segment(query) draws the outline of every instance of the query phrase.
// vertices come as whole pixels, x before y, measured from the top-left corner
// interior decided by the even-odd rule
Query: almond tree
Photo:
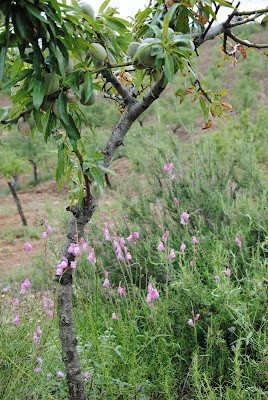
[[[4,83],[3,89],[15,88],[11,97],[13,104],[8,116],[0,114],[3,127],[18,122],[20,134],[28,135],[31,129],[29,122],[30,115],[35,120],[36,129],[43,133],[45,142],[52,136],[58,149],[58,163],[55,173],[60,186],[64,180],[73,185],[73,197],[68,210],[72,215],[62,254],[70,264],[76,257],[68,251],[77,233],[79,240],[83,235],[85,226],[92,216],[97,206],[97,199],[102,194],[105,187],[104,175],[109,172],[108,168],[111,160],[132,125],[160,96],[177,72],[184,75],[189,87],[178,88],[177,94],[181,102],[189,93],[199,101],[204,114],[205,128],[212,126],[212,117],[224,117],[224,110],[232,107],[221,100],[222,92],[212,93],[192,67],[192,59],[198,55],[198,48],[205,42],[219,36],[223,39],[221,49],[224,60],[237,62],[238,53],[246,57],[248,48],[267,49],[268,44],[251,43],[245,38],[239,38],[232,32],[235,26],[246,24],[261,16],[261,25],[268,21],[268,8],[243,12],[239,11],[239,4],[226,1],[196,0],[182,1],[164,0],[150,1],[148,7],[136,14],[131,23],[119,17],[115,9],[108,7],[109,0],[104,1],[96,17],[90,4],[72,1],[72,6],[52,0],[2,0],[0,6],[2,22],[0,37],[1,52],[0,57],[0,83],[7,68],[11,67],[11,79]],[[76,348],[77,340],[74,333],[72,307],[72,270],[69,266],[61,276],[54,277],[58,284],[58,311],[63,360],[66,368],[69,400],[87,399]],[[85,119],[79,104],[90,106],[96,101],[96,92],[117,102],[121,117],[101,152],[86,154],[84,144],[85,138],[81,133],[81,119]],[[229,15],[225,22],[216,24],[217,14],[221,7],[229,7]]]

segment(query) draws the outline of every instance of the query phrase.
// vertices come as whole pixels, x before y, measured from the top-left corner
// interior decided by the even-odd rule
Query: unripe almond
[[[60,111],[59,110],[58,100],[57,98],[54,102],[52,109],[54,113],[58,119],[61,119]],[[69,112],[68,105],[67,107],[67,112]]]
[[[30,127],[31,130],[35,128],[36,122],[35,124],[35,120],[33,116],[29,114],[28,113],[25,117],[25,119],[28,123]]]
[[[66,76],[70,75],[73,71],[74,67],[73,61],[69,56],[68,62],[66,59],[63,60],[63,64]]]
[[[91,17],[92,18],[94,18],[95,13],[93,7],[89,4],[91,3],[85,2],[84,1],[81,5],[82,12],[87,15]]]
[[[52,82],[51,83],[52,75],[51,73],[47,73],[44,75],[45,85],[45,95],[50,95],[56,92],[59,88],[59,79],[55,74]]]
[[[96,182],[93,182],[93,184],[91,184],[90,188],[90,192],[93,198],[97,200],[98,199],[103,196],[104,192],[104,190],[100,184]]]
[[[53,102],[52,100],[47,98],[48,97],[44,97],[44,99],[40,107],[43,111],[47,111],[49,109]]]
[[[98,43],[91,43],[91,46],[94,48],[89,48],[88,51],[92,58],[97,61],[100,62],[104,61],[107,57],[107,53],[104,47]]]
[[[128,47],[128,53],[131,58],[133,58],[137,50],[140,45],[140,43],[136,42],[131,42]]]
[[[72,103],[76,103],[80,100],[78,98],[72,89],[68,89],[66,92],[66,98],[68,102]]]
[[[82,89],[81,94],[81,98],[80,100],[81,104],[88,106],[90,106],[96,103],[97,99],[95,92],[93,91],[88,101],[86,103],[85,100],[85,94],[84,89]]]
[[[23,117],[21,117],[18,122],[18,129],[19,133],[23,135],[24,136],[28,136],[30,133],[31,129],[29,123],[26,121],[25,121]]]

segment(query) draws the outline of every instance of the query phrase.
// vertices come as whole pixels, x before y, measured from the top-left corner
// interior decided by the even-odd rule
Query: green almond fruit
[[[58,119],[61,119],[61,115],[59,110],[58,99],[56,99],[53,104],[53,105],[52,109],[55,115]],[[67,112],[69,112],[68,105],[67,107]]]
[[[90,97],[88,101],[86,103],[85,100],[85,94],[84,89],[82,89],[81,94],[81,96],[80,103],[86,106],[91,106],[96,103],[97,99],[97,97],[94,91],[92,92]]]
[[[30,133],[31,129],[29,123],[27,121],[26,122],[22,116],[18,121],[18,127],[17,125],[19,133],[23,135],[24,136],[28,136]]]
[[[155,69],[152,73],[153,81],[156,82],[161,78],[162,73],[160,71],[156,70]]]
[[[69,57],[68,62],[65,58],[63,61],[63,64],[66,76],[70,75],[73,72],[74,66],[73,60]]]
[[[130,57],[133,58],[137,50],[140,45],[140,43],[136,42],[131,42],[128,47],[128,50],[127,50]]]
[[[28,123],[30,127],[31,130],[35,128],[36,125],[35,120],[33,116],[29,114],[28,113],[25,117],[25,119]]]
[[[95,13],[93,8],[90,3],[86,2],[83,2],[81,5],[82,12],[92,18],[94,18]]]
[[[147,47],[138,57],[138,61],[145,66],[148,67],[154,68],[155,66],[155,64],[156,56],[151,56],[151,53],[152,47]],[[145,39],[141,44],[139,49],[142,49],[140,48],[145,47],[150,43],[154,42],[154,39],[152,38],[147,38],[149,39]]]
[[[42,109],[40,110],[47,111],[49,109],[53,102],[53,100],[49,99],[46,97],[45,97],[40,107]]]
[[[59,79],[55,74],[52,82],[52,76],[54,76],[50,73],[46,73],[44,76],[45,84],[45,95],[50,95],[56,92],[59,88]]]
[[[93,48],[94,49],[90,48],[89,47],[88,51],[92,58],[97,61],[99,62],[103,62],[107,57],[107,53],[104,47],[98,43],[91,43],[91,45]]]
[[[104,192],[104,190],[100,184],[96,182],[93,182],[93,184],[91,184],[90,188],[90,192],[93,198],[97,200],[98,199],[103,196]]]
[[[80,100],[78,98],[72,89],[68,89],[66,92],[66,98],[68,102],[72,103],[76,103]]]

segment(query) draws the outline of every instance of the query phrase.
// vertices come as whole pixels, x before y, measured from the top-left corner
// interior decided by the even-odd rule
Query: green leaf
[[[45,82],[43,78],[41,81],[37,80],[34,86],[33,93],[33,104],[36,110],[38,110],[40,107],[43,101],[45,93]]]
[[[36,125],[39,131],[41,132],[43,131],[43,127],[41,123],[41,111],[40,113],[39,109],[35,109],[33,110],[34,116],[34,120],[35,118]]]
[[[92,77],[89,71],[87,71],[85,75],[84,84],[83,89],[84,87],[85,97],[85,104],[88,101],[92,93]]]
[[[9,113],[9,109],[11,108],[10,104],[9,106],[6,106],[0,109],[0,121],[5,120],[5,119],[8,115]]]
[[[165,56],[164,72],[166,77],[167,77],[168,81],[171,82],[173,81],[174,71],[174,63],[172,57],[169,53],[166,53]]]
[[[43,121],[44,123],[44,138],[46,143],[48,138],[50,136],[52,132],[55,127],[57,119],[55,115],[51,112],[52,106],[51,104],[51,106],[47,112]]]
[[[204,99],[202,98],[204,97],[200,97],[199,99],[200,105],[203,111],[205,112],[206,108],[206,104]]]
[[[25,4],[24,2],[26,8],[27,8],[29,12],[41,21],[47,24],[48,23],[47,19],[46,19],[42,16],[40,11],[38,10],[37,6],[35,6],[25,2]]]
[[[175,12],[179,6],[179,3],[177,3],[172,5],[167,13],[164,18],[163,25],[163,36],[166,37],[169,25],[170,22]]]
[[[24,64],[22,60],[21,62],[21,59],[20,54],[15,60],[12,67],[11,74],[11,78],[13,78],[20,72],[21,72],[22,69]],[[0,68],[1,70],[1,66]]]
[[[6,82],[3,86],[3,88],[4,90],[9,89],[18,83],[18,82],[23,80],[28,75],[32,74],[33,72],[33,70],[31,69],[27,69],[25,70],[24,70],[19,73],[13,78]],[[1,70],[0,73],[1,75]]]
[[[64,128],[69,138],[73,140],[75,143],[80,137],[80,133],[77,128],[71,115],[69,115],[69,124],[65,124],[65,123],[63,120],[62,123]],[[71,140],[72,145],[74,145],[74,144]],[[75,147],[77,147],[76,144]]]
[[[104,189],[105,187],[105,180],[103,175],[98,168],[94,167],[92,167],[90,171],[90,172],[92,175],[95,181],[100,184]]]
[[[58,98],[58,102],[59,112],[62,120],[67,126],[69,123],[69,119],[67,107],[67,102],[66,97],[64,93],[60,93],[59,97]]]
[[[99,10],[99,14],[103,12],[106,7],[107,7],[110,1],[111,0],[105,0],[101,5]]]
[[[64,175],[65,167],[64,150],[64,143],[60,143],[58,147],[58,164],[56,170],[56,181],[59,181],[61,177],[62,176]]]
[[[4,64],[6,52],[6,47],[4,47],[1,49],[0,62],[0,86],[2,81],[4,70]]]
[[[77,203],[78,208],[80,208],[83,202],[84,194],[84,188],[82,188],[84,187],[80,188],[78,195],[78,205]]]

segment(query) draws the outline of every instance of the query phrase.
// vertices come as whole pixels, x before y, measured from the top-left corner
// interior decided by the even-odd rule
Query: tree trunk
[[[27,225],[26,219],[23,213],[19,198],[18,198],[16,190],[17,186],[17,182],[18,178],[16,175],[12,175],[12,180],[8,182],[9,187],[13,196],[15,202],[23,224],[24,226],[28,226]]]
[[[37,164],[34,162],[35,161],[30,159],[29,162],[33,165],[34,171],[34,180],[36,186],[38,182],[37,173]]]
[[[77,341],[74,331],[72,304],[72,270],[69,266],[64,272],[61,277],[55,275],[54,280],[59,283],[58,290],[58,313],[60,333],[60,337],[62,345],[62,358],[65,365],[69,400],[84,400],[89,396],[85,393],[84,380],[80,366],[76,347]],[[130,96],[128,92],[123,88],[114,76],[107,71],[106,77],[125,98],[127,106],[125,110],[102,151],[104,158],[104,166],[108,167],[113,156],[118,147],[123,144],[123,139],[135,120],[156,100],[164,89],[163,85],[164,77],[155,83],[149,92],[139,101],[133,96]],[[72,254],[68,253],[68,249],[71,243],[81,239],[84,235],[84,230],[85,226],[91,218],[97,206],[97,201],[91,197],[87,204],[87,198],[84,198],[83,203],[80,209],[76,206],[68,207],[67,210],[72,212],[73,216],[70,222],[63,250],[62,257],[68,258],[68,266],[75,258]]]

